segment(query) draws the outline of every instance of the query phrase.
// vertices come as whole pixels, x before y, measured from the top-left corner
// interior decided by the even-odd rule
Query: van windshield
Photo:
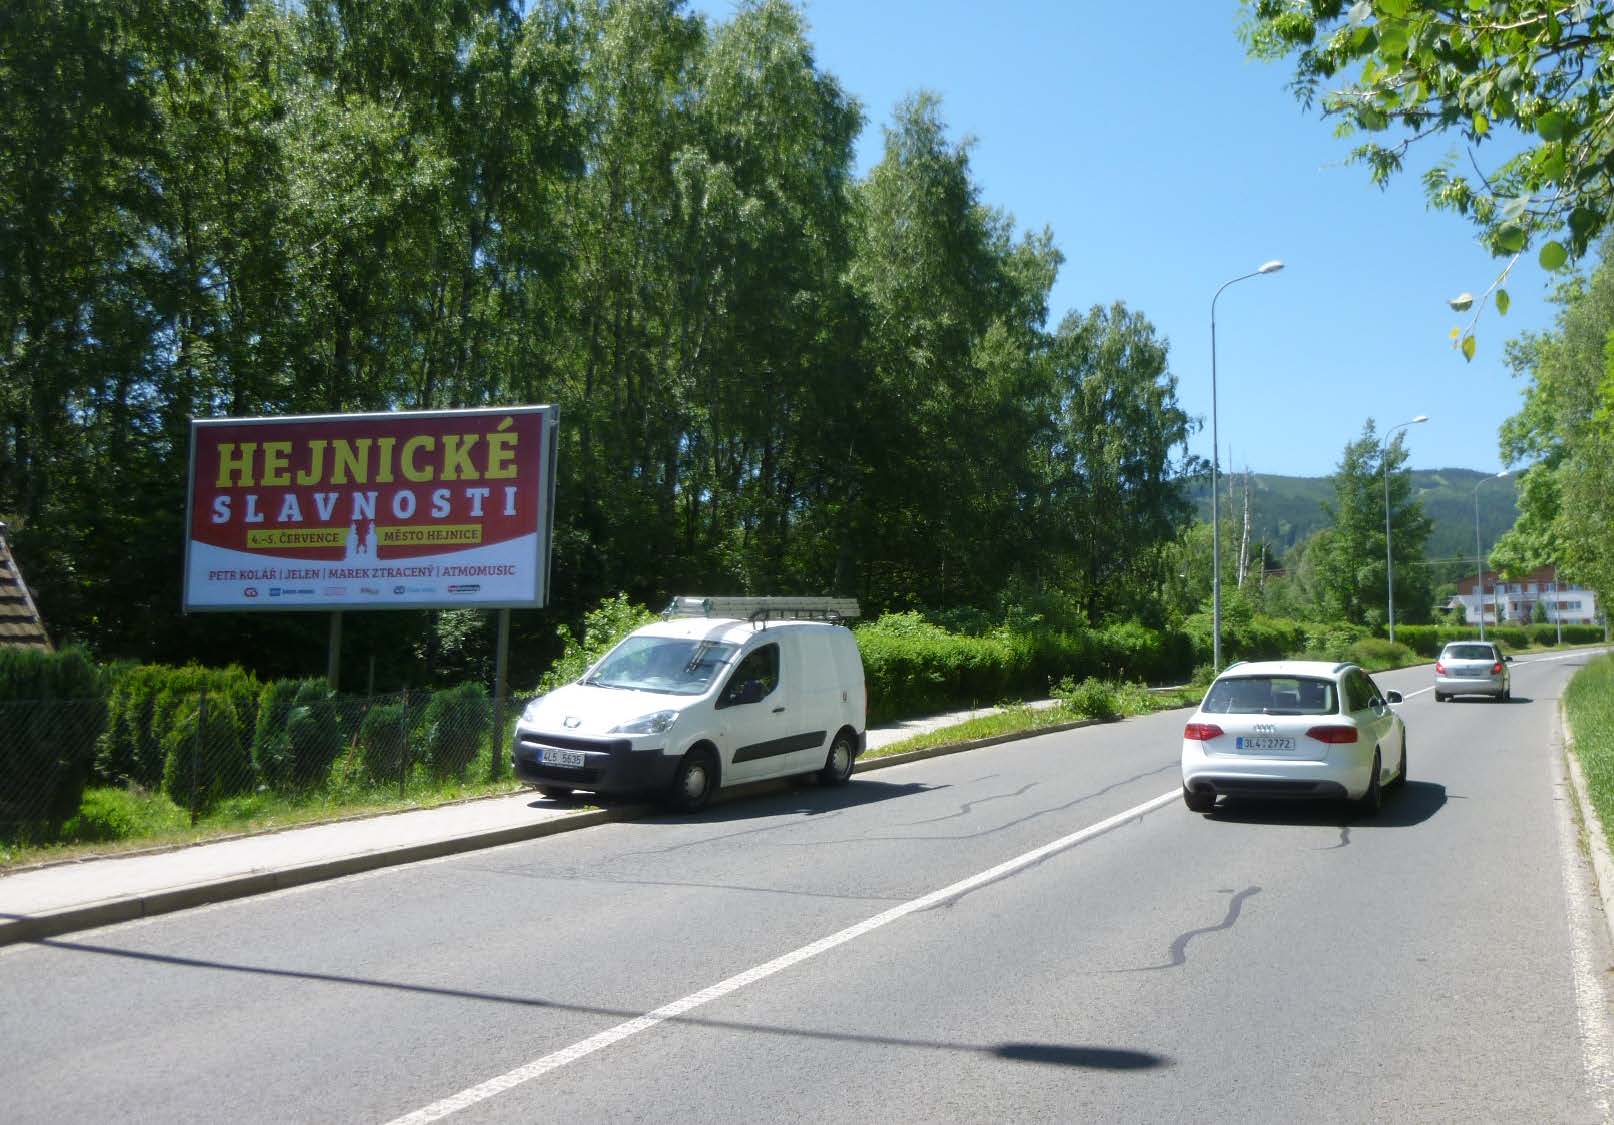
[[[720,669],[728,665],[737,649],[735,645],[698,639],[638,636],[626,638],[582,682],[596,686],[682,695],[700,695],[708,689]]]

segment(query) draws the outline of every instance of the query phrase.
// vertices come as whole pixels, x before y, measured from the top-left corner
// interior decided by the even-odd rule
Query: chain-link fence
[[[411,804],[485,791],[490,782],[509,781],[508,742],[526,697],[505,700],[500,733],[494,734],[494,702],[479,684],[435,691],[414,690],[360,697],[332,694],[321,680],[279,681],[264,685],[242,679],[178,686],[170,679],[143,684],[130,678],[106,699],[0,702],[0,845],[17,846],[82,843],[135,838],[164,828],[236,825],[278,816],[305,820],[396,803]]]

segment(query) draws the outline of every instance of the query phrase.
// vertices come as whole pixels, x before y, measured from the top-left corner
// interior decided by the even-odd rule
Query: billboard
[[[295,610],[543,606],[547,600],[558,417],[553,406],[262,418],[192,419],[183,600],[185,611],[278,609]]]

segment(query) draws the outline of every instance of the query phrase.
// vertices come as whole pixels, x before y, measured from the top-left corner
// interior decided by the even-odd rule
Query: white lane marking
[[[892,908],[838,932],[623,1023],[394,1120],[388,1125],[419,1125],[446,1117],[691,1011],[869,933],[899,919],[964,894],[1116,828],[1180,799],[1180,789],[1175,789],[1100,822],[1039,847],[982,872]]]

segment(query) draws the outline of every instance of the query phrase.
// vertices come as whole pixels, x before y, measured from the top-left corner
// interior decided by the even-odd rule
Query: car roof
[[[1271,660],[1267,661],[1241,662],[1231,665],[1222,672],[1218,679],[1263,676],[1298,676],[1318,678],[1335,679],[1346,670],[1357,666],[1353,663],[1309,660]]]

